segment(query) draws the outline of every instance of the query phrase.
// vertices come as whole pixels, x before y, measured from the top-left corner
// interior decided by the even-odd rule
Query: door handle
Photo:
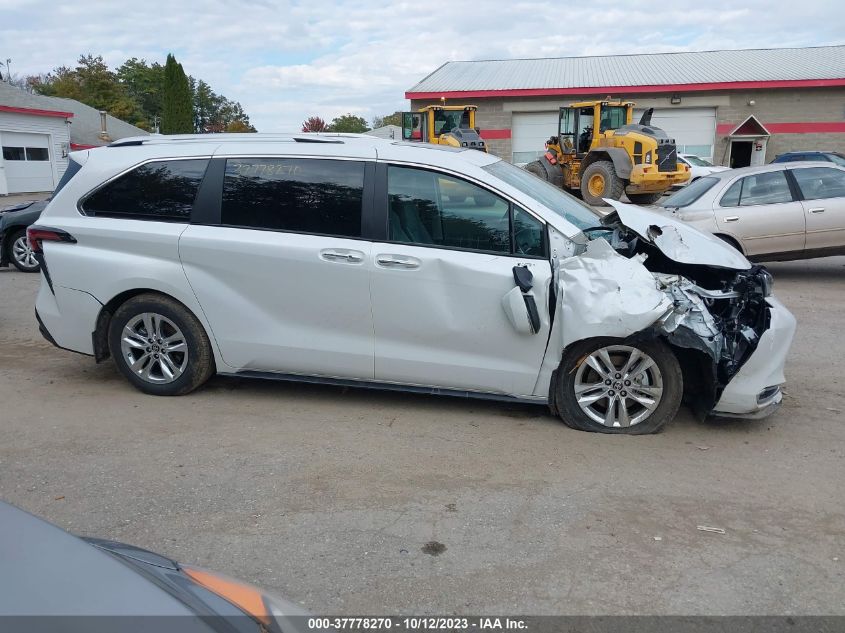
[[[420,267],[420,260],[410,257],[399,255],[383,254],[377,256],[376,261],[378,265],[389,268],[416,269]]]
[[[320,257],[327,261],[334,262],[359,263],[363,261],[364,255],[358,251],[343,249],[325,249],[320,251]]]
[[[814,208],[810,208],[809,211],[811,213],[821,213],[825,211],[825,208],[820,207],[816,207]]]
[[[739,221],[739,216],[726,216],[728,217],[724,217],[724,222],[735,222]]]

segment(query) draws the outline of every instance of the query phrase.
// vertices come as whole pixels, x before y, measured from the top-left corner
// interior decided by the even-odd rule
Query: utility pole
[[[7,78],[7,82],[11,83],[12,79],[11,70],[10,65],[12,60],[9,58],[6,59]]]

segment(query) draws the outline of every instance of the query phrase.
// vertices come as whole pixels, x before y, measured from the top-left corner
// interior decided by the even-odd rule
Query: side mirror
[[[515,283],[519,287],[522,292],[528,292],[533,286],[533,275],[527,266],[514,266],[512,270]]]

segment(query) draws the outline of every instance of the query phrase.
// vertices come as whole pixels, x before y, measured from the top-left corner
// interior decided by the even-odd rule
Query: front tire
[[[617,174],[612,161],[599,160],[589,164],[582,174],[580,187],[583,200],[592,206],[605,206],[604,198],[609,198],[615,200],[620,200],[624,191],[624,182]]]
[[[7,258],[20,272],[34,273],[40,271],[40,265],[35,256],[27,240],[26,230],[22,229],[14,233],[10,238],[8,242],[8,247]]]
[[[628,194],[626,195],[633,204],[642,205],[650,205],[655,203],[663,196],[663,192],[654,193]]]
[[[563,422],[574,429],[593,432],[624,434],[648,434],[657,432],[676,416],[683,393],[683,377],[677,358],[665,343],[656,340],[626,344],[618,338],[594,338],[574,344],[564,352],[557,374],[557,383],[554,390],[556,407]]]
[[[168,297],[151,293],[146,293],[133,297],[119,307],[111,319],[108,336],[110,352],[121,372],[133,385],[144,393],[167,396],[187,394],[205,383],[216,372],[211,346],[204,329],[194,315],[180,303]]]

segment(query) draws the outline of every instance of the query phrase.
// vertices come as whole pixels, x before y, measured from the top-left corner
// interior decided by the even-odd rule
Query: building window
[[[26,156],[26,161],[49,161],[49,152],[47,148],[38,147],[34,148],[27,147],[25,150]]]
[[[3,156],[4,160],[15,161],[25,161],[25,147],[7,147],[3,146]]]

